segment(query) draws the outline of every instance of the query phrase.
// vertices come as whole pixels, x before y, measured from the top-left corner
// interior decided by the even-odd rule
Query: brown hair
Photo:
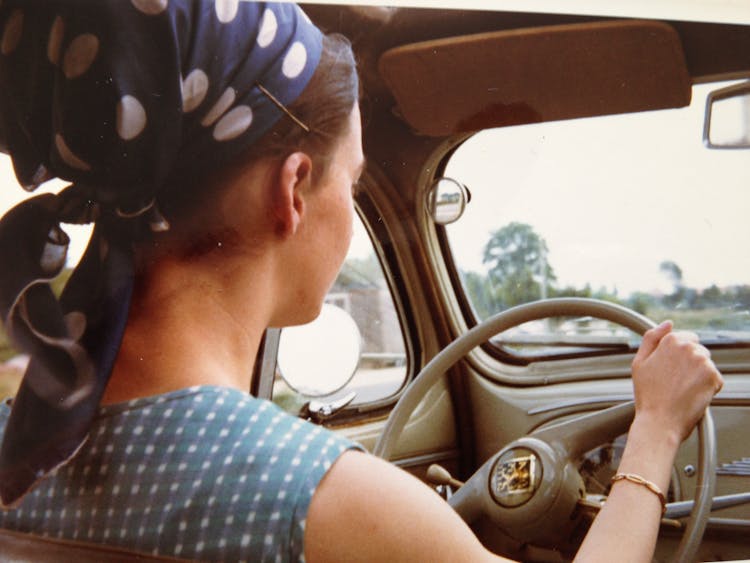
[[[288,116],[283,116],[277,124],[249,150],[245,157],[282,157],[297,150],[304,150],[310,153],[313,158],[325,157],[336,140],[344,132],[350,114],[359,97],[359,85],[354,56],[349,41],[341,35],[333,34],[324,36],[321,58],[318,66],[306,88],[296,101],[288,106],[288,111],[309,128],[309,133]]]
[[[180,177],[170,181],[165,190],[166,197],[159,197],[159,204],[168,220],[173,223],[189,217],[203,209],[223,186],[229,185],[234,177],[249,164],[263,158],[283,158],[296,151],[306,151],[317,165],[316,170],[324,170],[333,145],[345,130],[352,110],[359,99],[359,84],[354,55],[349,41],[343,35],[332,34],[323,36],[323,47],[320,60],[315,72],[301,95],[286,109],[309,128],[309,132],[287,115],[282,114],[276,125],[257,141],[216,170],[190,177]]]

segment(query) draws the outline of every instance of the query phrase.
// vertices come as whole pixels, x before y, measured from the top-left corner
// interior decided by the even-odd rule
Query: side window
[[[325,298],[325,302],[345,312],[353,319],[360,342],[359,353],[352,366],[353,374],[348,383],[340,390],[323,397],[314,397],[318,402],[333,403],[355,392],[351,405],[367,405],[392,396],[402,387],[407,374],[407,365],[403,333],[391,293],[372,243],[360,219],[356,216],[352,243],[344,264],[333,286]],[[273,388],[273,401],[289,412],[296,414],[312,397],[296,390],[290,385],[278,369]],[[311,337],[308,342],[295,340],[294,346],[298,346],[300,362],[309,354],[320,355],[322,351],[314,349],[315,345]],[[325,327],[315,331],[315,340],[321,339],[328,344],[333,343],[331,354],[345,355],[349,350],[336,349],[336,335],[322,333]],[[295,352],[285,351],[294,357]]]

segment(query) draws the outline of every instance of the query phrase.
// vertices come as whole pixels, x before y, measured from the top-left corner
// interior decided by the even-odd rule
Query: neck
[[[218,385],[249,391],[255,358],[264,331],[270,318],[268,292],[269,286],[259,267],[254,276],[241,275],[242,299],[238,300],[236,284],[227,283],[233,278],[231,268],[206,267],[206,259],[190,265],[164,259],[136,290],[124,338],[102,404],[115,403],[198,385]]]

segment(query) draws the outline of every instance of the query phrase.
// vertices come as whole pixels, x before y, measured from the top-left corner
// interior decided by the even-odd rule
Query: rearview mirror
[[[750,81],[711,92],[707,98],[703,135],[704,144],[709,148],[727,149],[744,148],[750,148]]]
[[[281,376],[289,387],[300,394],[310,397],[320,397],[332,394],[347,385],[353,376],[359,364],[361,348],[361,335],[353,318],[345,310],[330,304],[324,304],[318,318],[305,325],[284,328],[281,332],[278,351],[277,364]]]

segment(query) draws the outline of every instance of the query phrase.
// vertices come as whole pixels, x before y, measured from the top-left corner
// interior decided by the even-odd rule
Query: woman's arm
[[[668,489],[673,462],[680,443],[687,437],[701,417],[713,396],[722,387],[722,379],[705,348],[699,344],[696,335],[689,333],[671,333],[671,323],[664,323],[646,334],[642,345],[633,362],[633,376],[636,400],[636,415],[630,430],[618,473],[634,473],[651,482],[664,492]],[[614,484],[605,505],[595,520],[577,555],[576,561],[600,561],[606,551],[608,561],[637,562],[651,560],[656,542],[662,510],[661,502],[656,494],[643,485],[620,479]]]
[[[334,464],[321,482],[313,497],[308,514],[304,539],[305,559],[311,563],[344,561],[393,562],[460,562],[507,561],[490,553],[481,545],[468,526],[446,502],[427,486],[413,476],[380,458],[354,451],[344,453]]]
[[[651,561],[656,543],[662,511],[662,507],[658,497],[644,486],[627,481],[619,481],[614,484],[605,504],[592,525],[576,557],[576,561],[602,561],[602,554],[607,553],[606,561],[635,563],[642,561]],[[662,491],[666,491],[669,484],[673,460],[679,444],[666,439],[660,428],[638,421],[633,421],[618,472],[637,474],[652,482]]]

